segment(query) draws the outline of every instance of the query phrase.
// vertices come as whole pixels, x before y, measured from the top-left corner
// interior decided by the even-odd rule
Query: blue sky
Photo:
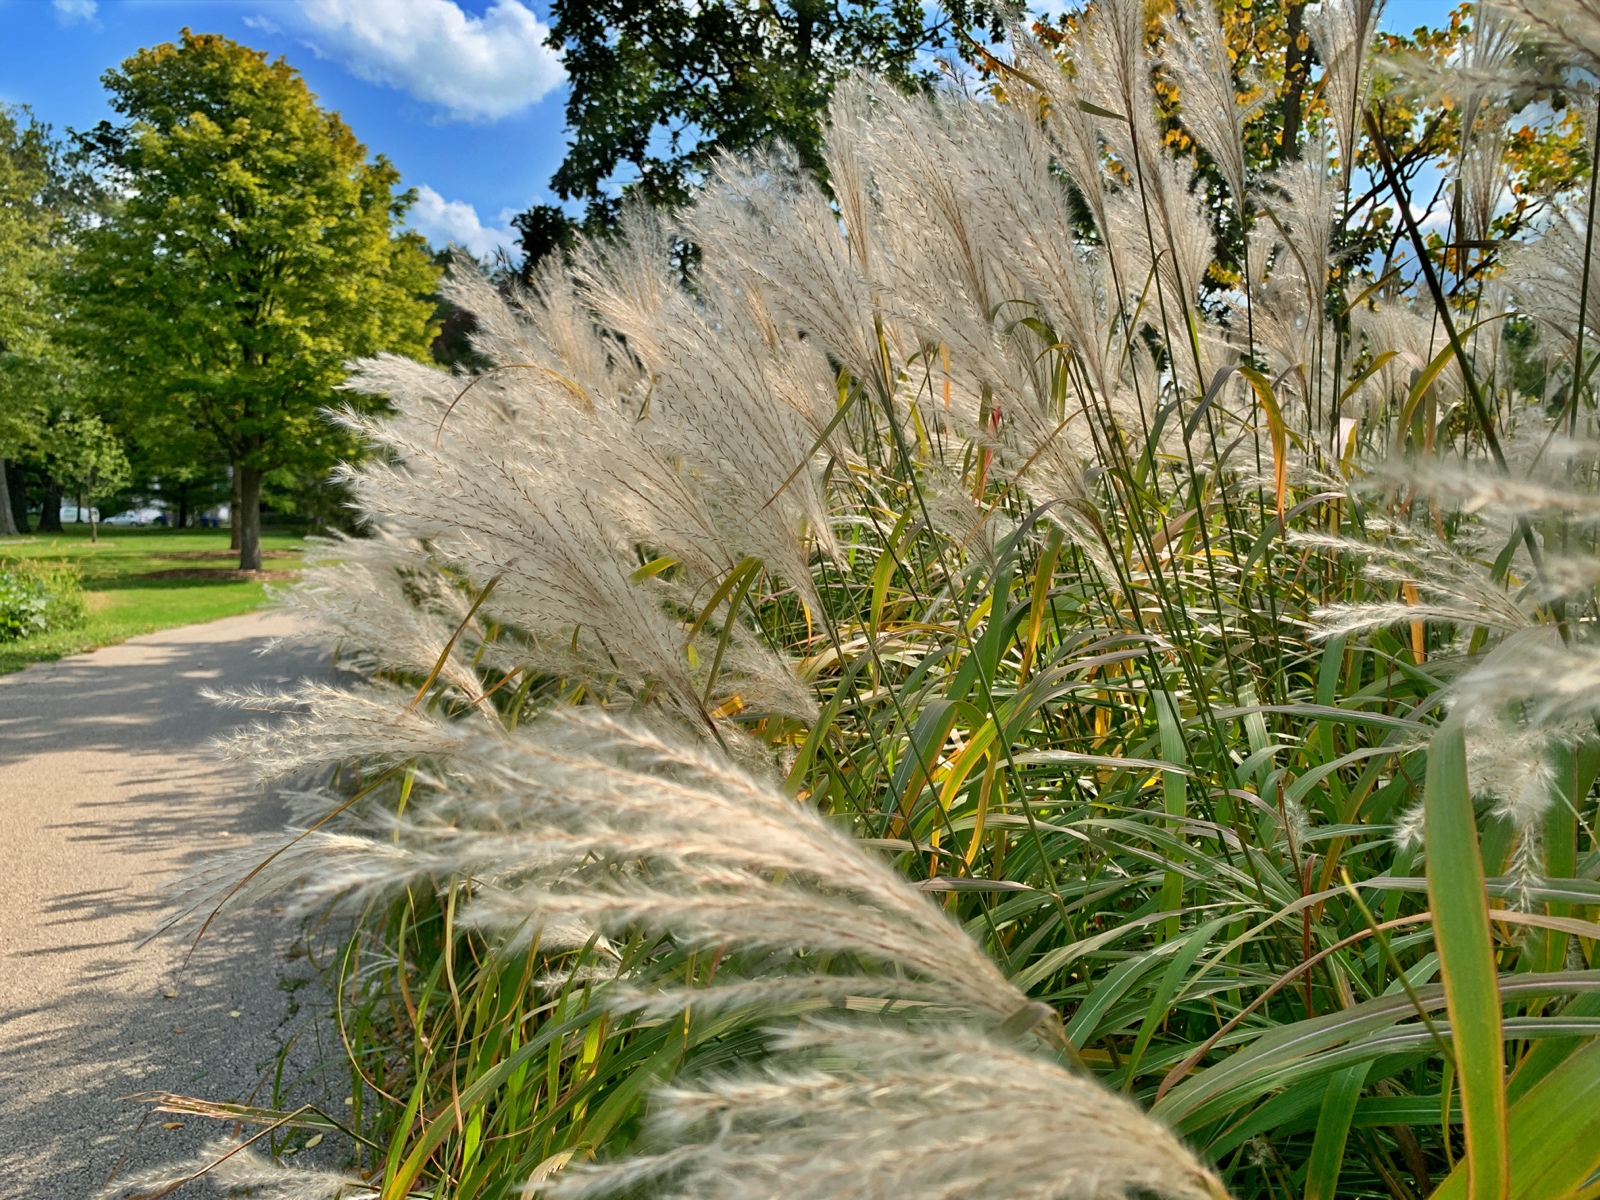
[[[338,111],[373,152],[387,155],[421,196],[411,223],[438,245],[454,240],[483,255],[509,240],[508,218],[532,203],[549,201],[548,180],[563,156],[565,88],[560,64],[544,44],[548,11],[540,0],[127,0],[0,0],[0,102],[27,105],[53,126],[85,128],[110,115],[98,77],[138,49],[174,39],[181,27],[222,34],[290,61],[327,106]],[[1385,26],[1408,31],[1449,11],[1447,0],[1395,0],[1386,12]]]
[[[111,115],[99,77],[138,49],[174,39],[182,27],[221,34],[286,59],[300,71],[325,105],[338,111],[372,152],[386,154],[421,195],[412,223],[436,243],[456,240],[483,254],[508,237],[505,220],[531,203],[550,199],[546,184],[564,154],[564,82],[560,64],[544,45],[546,9],[509,0],[98,0],[0,0],[0,102],[29,104],[40,118],[58,127],[85,128]]]

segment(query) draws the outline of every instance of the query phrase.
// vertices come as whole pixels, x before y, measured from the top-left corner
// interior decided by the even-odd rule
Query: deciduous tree
[[[83,520],[83,509],[88,508],[92,541],[98,541],[97,502],[127,486],[130,480],[130,466],[121,441],[98,416],[84,415],[64,424],[56,429],[55,478],[71,489],[78,502],[78,521]]]
[[[382,155],[372,159],[338,115],[324,110],[293,67],[222,37],[185,31],[178,42],[141,51],[102,78],[122,123],[103,123],[81,141],[121,200],[103,223],[84,235],[72,289],[79,334],[101,368],[103,387],[121,396],[131,414],[146,423],[180,422],[209,434],[234,469],[240,500],[234,515],[242,569],[260,568],[259,515],[262,475],[283,467],[325,469],[357,448],[348,436],[323,419],[350,357],[389,351],[425,358],[432,333],[430,293],[438,276],[419,237],[395,229],[413,197],[397,190],[398,172]]]

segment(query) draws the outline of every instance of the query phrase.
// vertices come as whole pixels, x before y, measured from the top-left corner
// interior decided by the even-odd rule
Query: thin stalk
[[[1584,340],[1587,321],[1587,295],[1590,286],[1597,190],[1596,177],[1600,172],[1600,101],[1597,101],[1596,128],[1592,155],[1585,234],[1584,257],[1578,306],[1572,390],[1568,400],[1566,417],[1569,437],[1575,436],[1575,431],[1583,369]]]

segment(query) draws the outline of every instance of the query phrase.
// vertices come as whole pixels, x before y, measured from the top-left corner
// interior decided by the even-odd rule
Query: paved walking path
[[[199,853],[280,829],[284,810],[241,772],[211,758],[208,740],[251,715],[219,708],[197,694],[203,686],[276,685],[324,671],[324,660],[299,648],[258,657],[263,640],[289,631],[289,617],[259,613],[155,634],[0,678],[0,877],[5,915],[0,921],[0,1197],[51,1200],[92,1196],[119,1165],[124,1173],[181,1159],[222,1131],[214,1122],[188,1118],[175,1130],[124,1097],[158,1089],[220,1100],[270,1102],[278,1050],[291,1040],[289,1083],[318,1059],[317,1038],[327,1039],[331,1022],[311,1018],[309,967],[285,957],[289,931],[269,914],[221,920],[184,967],[184,946],[165,940],[135,947],[161,911],[162,884]],[[296,1085],[321,1097],[325,1081],[314,1078]]]

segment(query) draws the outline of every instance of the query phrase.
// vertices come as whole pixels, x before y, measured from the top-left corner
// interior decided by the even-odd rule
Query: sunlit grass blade
[[[1561,1200],[1581,1193],[1600,1169],[1600,1040],[1592,1040],[1541,1079],[1510,1108],[1508,1141],[1510,1164],[1506,1194],[1513,1200]],[[1430,1200],[1467,1200],[1475,1194],[1471,1160],[1466,1158],[1433,1194]]]
[[[1470,1200],[1505,1200],[1510,1182],[1501,999],[1477,827],[1469,784],[1463,719],[1452,715],[1434,736],[1429,752],[1425,794],[1425,812],[1429,895],[1451,1027],[1457,1078],[1462,1097],[1467,1152],[1465,1159]]]

